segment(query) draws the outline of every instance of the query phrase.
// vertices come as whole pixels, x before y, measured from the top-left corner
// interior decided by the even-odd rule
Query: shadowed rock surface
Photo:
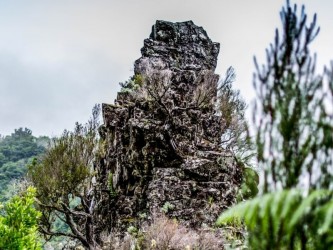
[[[111,211],[110,218],[113,227],[123,232],[130,224],[149,220],[152,213],[158,213],[162,211],[172,218],[176,218],[189,226],[197,228],[205,224],[212,225],[220,213],[235,201],[236,190],[240,183],[242,174],[231,153],[224,151],[220,146],[221,131],[223,119],[216,111],[217,87],[219,77],[214,73],[220,44],[212,42],[203,28],[194,25],[192,21],[176,23],[157,21],[149,38],[144,40],[144,46],[141,50],[142,56],[135,63],[134,77],[123,85],[123,90],[119,92],[114,104],[102,104],[104,124],[101,128],[101,135],[106,139],[105,177],[103,182],[108,184],[111,191],[109,207]]]

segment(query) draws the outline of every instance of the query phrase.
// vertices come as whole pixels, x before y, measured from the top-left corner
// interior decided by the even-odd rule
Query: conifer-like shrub
[[[274,41],[266,51],[267,57],[266,65],[260,66],[255,58],[256,72],[254,82],[258,97],[254,114],[254,121],[257,129],[256,142],[258,163],[263,172],[263,187],[262,194],[251,200],[242,202],[222,213],[216,224],[221,226],[231,223],[244,223],[248,234],[246,246],[252,249],[331,249],[333,241],[333,225],[332,221],[333,209],[332,197],[333,151],[333,117],[332,113],[333,95],[333,78],[332,69],[325,69],[323,75],[317,75],[315,68],[316,64],[315,57],[310,55],[309,46],[320,30],[316,25],[316,14],[313,18],[312,22],[308,25],[304,5],[298,15],[297,5],[291,6],[288,0],[286,6],[281,10],[282,30],[282,36],[277,29]]]

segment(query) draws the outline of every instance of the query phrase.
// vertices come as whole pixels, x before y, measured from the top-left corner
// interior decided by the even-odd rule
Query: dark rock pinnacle
[[[151,218],[152,213],[164,213],[181,221],[189,226],[198,228],[205,224],[212,225],[220,213],[235,201],[236,191],[241,179],[241,171],[231,154],[221,149],[220,144],[222,119],[215,110],[216,104],[218,76],[214,73],[220,44],[212,42],[203,28],[197,26],[191,21],[175,23],[163,21],[157,21],[149,38],[144,40],[144,46],[141,50],[143,56],[135,62],[135,76],[119,93],[114,105],[103,104],[103,112],[104,124],[101,129],[106,142],[106,149],[104,163],[105,171],[104,184],[110,191],[108,201],[110,221],[114,229],[124,231],[131,224],[141,223]]]

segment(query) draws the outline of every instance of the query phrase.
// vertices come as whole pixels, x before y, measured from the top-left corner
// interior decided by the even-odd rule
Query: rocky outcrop
[[[147,64],[145,62],[147,59],[153,66],[158,59],[162,59],[163,63],[159,69],[164,68],[183,70],[193,70],[197,71],[204,70],[215,70],[220,47],[219,43],[214,43],[207,35],[206,31],[201,27],[194,25],[192,21],[178,23],[174,23],[162,21],[157,21],[153,27],[149,39],[144,39],[144,47],[141,49],[142,57],[135,62],[135,74],[142,73],[142,66]]]
[[[237,188],[241,180],[241,170],[230,153],[221,149],[220,142],[223,118],[215,110],[217,93],[218,76],[214,73],[220,44],[212,42],[202,27],[195,26],[192,21],[177,23],[157,21],[149,38],[144,40],[144,46],[141,51],[143,56],[135,62],[135,74],[131,80],[125,83],[114,104],[102,104],[104,123],[100,131],[106,142],[105,173],[110,190],[111,223],[116,229],[124,230],[132,223],[148,220],[152,213],[162,212],[192,227],[200,227],[204,224],[213,224],[220,213],[234,202]]]

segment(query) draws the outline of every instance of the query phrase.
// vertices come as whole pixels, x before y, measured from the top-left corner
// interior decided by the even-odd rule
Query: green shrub
[[[26,191],[26,192],[19,196],[17,195],[13,197],[6,203],[0,207],[1,214],[0,219],[0,249],[17,250],[30,249],[28,250],[37,249],[41,249],[38,236],[37,230],[37,226],[38,220],[41,215],[38,211],[35,210],[33,206],[36,190],[30,186]]]

